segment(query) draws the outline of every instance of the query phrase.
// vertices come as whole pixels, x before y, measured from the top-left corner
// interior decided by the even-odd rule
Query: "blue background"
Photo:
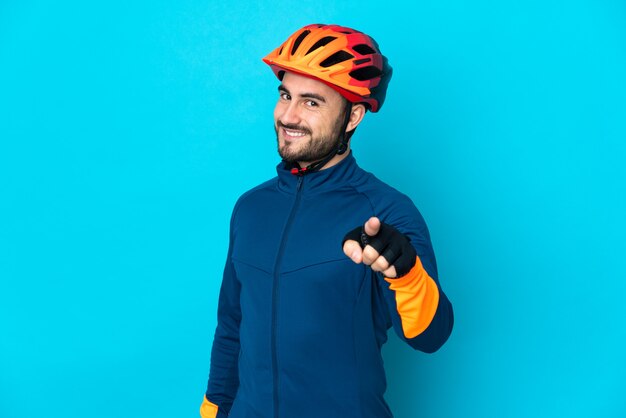
[[[272,121],[277,81],[260,59],[305,23],[324,22],[352,26],[374,36],[396,70],[382,113],[367,116],[352,142],[359,164],[412,197],[428,222],[438,258],[441,281],[455,308],[456,322],[451,340],[434,356],[413,352],[394,336],[384,350],[389,378],[388,400],[397,417],[626,417],[626,302],[625,224],[626,204],[626,4],[622,1],[422,1],[413,3],[392,1],[236,2],[199,1],[91,2],[1,1],[0,6],[0,417],[196,417],[206,383],[220,277],[227,246],[227,227],[232,205],[242,192],[272,176],[277,159]]]

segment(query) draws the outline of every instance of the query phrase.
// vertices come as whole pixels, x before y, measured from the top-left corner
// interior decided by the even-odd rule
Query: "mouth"
[[[307,134],[305,131],[290,129],[281,126],[281,130],[285,139],[293,140],[298,139],[303,137]]]

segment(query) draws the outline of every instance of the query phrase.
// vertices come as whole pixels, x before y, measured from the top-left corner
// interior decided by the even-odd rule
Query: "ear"
[[[362,103],[352,104],[352,108],[348,124],[347,123],[346,132],[354,130],[362,120],[366,112],[366,108]]]

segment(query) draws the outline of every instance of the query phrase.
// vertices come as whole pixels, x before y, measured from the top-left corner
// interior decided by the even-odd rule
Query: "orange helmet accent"
[[[334,25],[313,24],[304,27],[293,34],[280,46],[262,59],[269,65],[279,79],[288,71],[311,77],[323,82],[335,90],[352,103],[364,103],[373,112],[377,112],[384,102],[387,86],[392,74],[392,69],[384,56],[380,53],[377,43],[368,35],[350,28]]]

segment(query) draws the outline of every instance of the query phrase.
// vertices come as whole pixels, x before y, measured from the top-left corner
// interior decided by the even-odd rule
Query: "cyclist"
[[[321,418],[384,418],[393,417],[383,397],[386,386],[381,350],[391,326],[408,345],[423,352],[436,352],[449,337],[453,324],[452,306],[439,285],[434,254],[425,221],[409,198],[360,168],[350,150],[350,138],[368,110],[375,113],[382,107],[392,70],[375,41],[364,33],[342,26],[314,24],[298,30],[264,59],[280,81],[274,120],[281,163],[277,167],[277,176],[245,193],[236,204],[231,218],[230,243],[219,297],[218,320],[212,349],[209,381],[201,411],[202,418]]]

